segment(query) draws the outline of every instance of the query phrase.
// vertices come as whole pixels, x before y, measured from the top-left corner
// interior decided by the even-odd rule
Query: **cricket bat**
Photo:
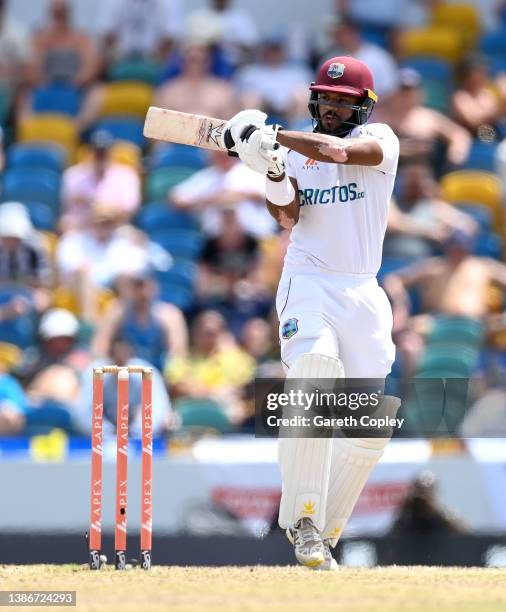
[[[212,150],[228,150],[221,145],[221,137],[226,124],[225,120],[199,115],[180,112],[151,106],[148,110],[145,121],[143,133],[145,137],[170,142],[189,145]]]
[[[145,137],[175,143],[189,145],[212,150],[228,151],[229,155],[237,156],[237,153],[230,151],[222,145],[222,135],[228,121],[224,120],[195,114],[191,114],[151,106],[148,110],[145,121],[143,133]],[[278,149],[280,145],[275,142],[265,142],[260,146],[267,151]]]

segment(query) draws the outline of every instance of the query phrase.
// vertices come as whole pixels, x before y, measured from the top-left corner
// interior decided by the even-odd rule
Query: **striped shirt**
[[[5,248],[0,240],[0,283],[31,283],[39,285],[48,285],[51,276],[49,264],[46,253],[40,246],[22,242],[13,250]]]

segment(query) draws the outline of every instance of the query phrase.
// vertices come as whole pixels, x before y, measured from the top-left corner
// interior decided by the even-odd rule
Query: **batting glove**
[[[236,145],[236,150],[241,160],[254,171],[274,177],[279,176],[284,172],[284,166],[281,156],[280,146],[276,139],[278,126],[266,126],[258,127],[254,125],[249,125],[244,127],[240,135]]]
[[[255,109],[246,109],[233,116],[225,125],[222,135],[222,145],[230,151],[237,152],[235,147],[238,140],[245,127],[249,125],[253,125],[259,127],[264,126],[267,118],[267,114]]]

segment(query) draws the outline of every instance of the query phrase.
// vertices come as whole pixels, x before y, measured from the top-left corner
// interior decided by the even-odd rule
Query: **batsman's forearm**
[[[277,140],[280,144],[301,154],[307,157],[318,161],[335,163],[335,160],[326,155],[322,154],[318,148],[322,145],[331,145],[346,146],[350,142],[344,139],[324,134],[302,132],[286,130],[280,130],[277,135]]]
[[[299,216],[299,204],[297,200],[286,206],[280,207],[267,200],[266,202],[267,208],[270,214],[277,222],[280,226],[286,229],[290,229],[298,222]]]
[[[375,139],[366,137],[346,138],[346,139],[325,134],[281,130],[277,135],[277,141],[282,145],[314,160],[330,163],[337,163],[349,165],[355,165],[377,166],[383,159],[383,152],[379,144]]]

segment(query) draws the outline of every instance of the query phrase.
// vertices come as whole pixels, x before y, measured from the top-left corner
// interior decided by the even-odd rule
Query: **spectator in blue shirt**
[[[0,343],[0,436],[13,435],[19,434],[23,429],[25,425],[27,406],[26,398],[23,389],[15,378],[9,374],[9,370],[20,360],[20,351],[14,345],[10,345],[6,343]]]

